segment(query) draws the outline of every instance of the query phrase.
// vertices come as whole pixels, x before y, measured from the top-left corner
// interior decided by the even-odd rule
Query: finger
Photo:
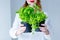
[[[42,31],[46,31],[47,29],[44,27],[40,27],[41,32]]]
[[[43,27],[40,26],[39,28],[45,28],[45,26]]]
[[[43,26],[47,26],[45,24],[41,24]]]
[[[47,25],[45,24],[40,24],[43,26],[47,27]]]
[[[20,27],[24,27],[24,24],[20,24]]]
[[[21,27],[17,29],[21,31],[26,30],[26,27]]]
[[[45,32],[47,30],[43,28],[39,29],[43,32]]]

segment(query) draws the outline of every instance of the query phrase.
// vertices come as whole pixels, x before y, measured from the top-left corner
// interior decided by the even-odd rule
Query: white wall
[[[11,17],[10,10],[10,0],[0,0],[0,40],[11,40],[10,36],[9,35],[9,30],[11,26],[11,19],[10,15]]]
[[[13,23],[16,12],[24,3],[24,0],[11,0],[11,19],[12,19],[11,23],[12,21],[11,26],[12,24]]]

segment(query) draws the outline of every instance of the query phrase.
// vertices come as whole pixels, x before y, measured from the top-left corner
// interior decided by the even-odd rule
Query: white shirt
[[[19,37],[15,35],[15,34],[17,30],[17,29],[21,23],[22,20],[19,18],[19,14],[17,13],[15,17],[15,19],[13,23],[12,27],[9,31],[10,36],[13,38],[17,38]],[[51,39],[50,35],[46,35],[44,34],[45,39],[50,40],[51,40]],[[49,26],[48,27],[50,26],[46,23],[48,23],[48,19],[46,19],[45,24]],[[45,11],[44,13],[47,15],[47,13]]]

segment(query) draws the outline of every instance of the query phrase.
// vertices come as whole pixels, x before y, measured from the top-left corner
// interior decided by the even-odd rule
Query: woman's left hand
[[[40,30],[47,35],[49,35],[49,30],[48,32],[47,25],[45,24],[40,24],[45,27],[40,27]]]

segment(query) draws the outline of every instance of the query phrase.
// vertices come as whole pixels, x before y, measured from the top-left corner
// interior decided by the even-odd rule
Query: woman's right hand
[[[19,26],[18,28],[15,35],[17,36],[24,32],[26,29],[26,27],[24,27],[24,24],[20,24],[20,28]]]

